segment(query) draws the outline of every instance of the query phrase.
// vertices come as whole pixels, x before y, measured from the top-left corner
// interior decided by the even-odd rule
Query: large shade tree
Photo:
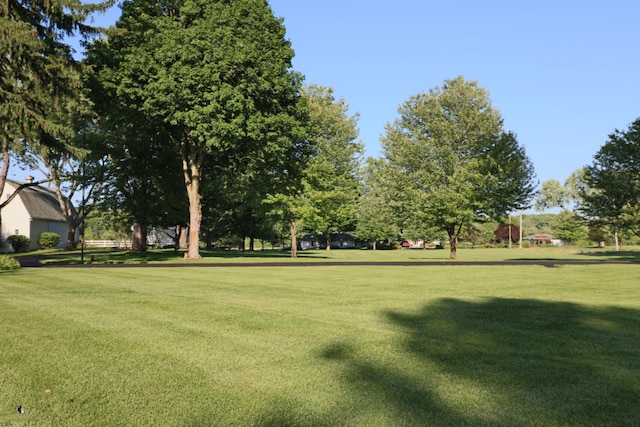
[[[293,51],[285,36],[285,29],[280,19],[275,18],[266,0],[186,0],[182,2],[166,2],[142,0],[131,0],[123,2],[123,15],[101,48],[112,50],[102,65],[113,74],[108,82],[124,103],[139,105],[144,118],[162,123],[170,142],[180,153],[184,180],[189,202],[189,258],[198,258],[202,212],[203,182],[210,164],[228,168],[245,164],[244,158],[252,157],[251,167],[261,168],[285,161],[301,132],[298,103],[301,77],[290,69]]]
[[[407,211],[417,219],[425,223],[438,226],[448,233],[452,259],[457,257],[456,247],[458,238],[463,230],[474,222],[505,216],[508,212],[527,207],[534,193],[535,184],[533,166],[513,133],[504,131],[501,115],[492,105],[488,92],[479,86],[476,81],[467,81],[462,77],[444,81],[443,85],[412,97],[399,108],[400,117],[386,126],[386,132],[381,140],[388,167]]]
[[[631,230],[640,237],[640,228],[638,219],[640,208],[640,118],[638,118],[625,131],[615,130],[606,142],[595,155],[592,164],[584,168],[582,177],[583,183],[579,188],[581,202],[579,208],[580,212],[597,224],[610,226],[614,231],[617,249],[619,249],[618,240],[618,233],[623,229]]]

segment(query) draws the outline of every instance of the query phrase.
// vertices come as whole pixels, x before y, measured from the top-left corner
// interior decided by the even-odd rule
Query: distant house
[[[336,232],[331,234],[331,243],[330,241],[331,248],[340,248],[344,249],[357,248],[363,246],[361,242],[357,241],[355,237],[347,233],[340,233]],[[317,249],[326,249],[326,242],[324,238],[315,233],[309,233],[298,239],[298,246],[300,250]]]
[[[359,247],[359,245],[354,236],[350,234],[346,233],[332,233],[331,240],[331,248],[350,248],[348,249]]]
[[[30,239],[29,250],[34,250],[38,248],[38,240],[41,233],[46,232],[54,232],[61,236],[60,247],[64,247],[67,235],[68,229],[65,217],[60,207],[55,193],[52,189],[40,186],[24,187],[14,199],[5,206],[0,213],[2,217],[2,228],[0,232],[0,251],[5,252],[13,250],[5,241],[8,236],[14,234],[22,234]],[[4,190],[0,198],[4,202],[13,194],[22,183],[7,179]],[[32,182],[33,177],[27,177],[27,183]]]
[[[545,244],[548,245],[563,246],[564,244],[562,241],[549,234],[537,234],[535,235],[526,236],[522,238],[523,242],[528,241],[532,245],[541,245]]]
[[[315,233],[306,234],[299,239],[298,240],[298,248],[302,250],[316,249],[321,247],[319,236]]]

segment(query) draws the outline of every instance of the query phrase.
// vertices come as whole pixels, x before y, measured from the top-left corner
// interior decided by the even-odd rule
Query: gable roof
[[[37,186],[26,187],[21,190],[18,196],[24,205],[32,219],[53,221],[66,222],[65,217],[59,205],[55,192],[51,188]],[[16,188],[22,184],[12,180],[6,180]]]

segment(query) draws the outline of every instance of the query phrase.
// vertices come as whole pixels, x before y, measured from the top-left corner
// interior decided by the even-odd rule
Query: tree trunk
[[[326,240],[326,250],[329,251],[331,250],[331,234],[328,230],[325,232]]]
[[[620,251],[619,240],[618,232],[616,229],[614,233],[615,243],[615,248],[616,252],[618,252]]]
[[[8,143],[3,138],[2,145],[2,168],[0,171],[0,195],[3,193],[9,168],[9,164],[10,160],[8,148]],[[1,233],[2,229],[2,208],[0,205],[0,250],[3,250],[2,243],[2,237]]]
[[[132,250],[140,252],[145,256],[147,252],[146,237],[146,225],[143,220],[143,223],[136,222],[132,227]]]
[[[188,231],[188,227],[179,226],[180,228],[179,238],[177,244],[177,248],[180,249],[186,249],[188,248],[187,235],[188,235],[186,231],[184,230]]]
[[[76,227],[70,224],[68,224],[67,228],[67,232],[66,249],[72,249],[76,247],[76,242],[75,237],[76,231]]]
[[[455,233],[453,234],[449,234],[450,252],[450,259],[457,259],[457,243],[458,237]]]
[[[372,248],[374,252],[375,251],[377,250],[377,240],[375,240],[374,239],[373,244]]]
[[[201,222],[202,220],[202,197],[200,193],[200,177],[199,173],[200,169],[193,159],[184,167],[185,171],[185,179],[189,204],[189,235],[188,250],[185,257],[193,259],[201,258],[199,247]]]
[[[290,224],[291,240],[291,258],[297,258],[297,224],[295,220],[296,219],[292,219]]]

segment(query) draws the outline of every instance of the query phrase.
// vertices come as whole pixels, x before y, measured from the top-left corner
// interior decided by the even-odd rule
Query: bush
[[[7,270],[14,270],[20,268],[20,265],[18,261],[11,257],[4,255],[0,255],[0,271]]]
[[[59,234],[52,232],[44,232],[40,234],[38,242],[40,248],[45,249],[51,249],[55,248],[59,245],[61,241],[61,237]]]
[[[30,239],[23,235],[18,234],[16,235],[11,235],[6,238],[6,240],[11,246],[15,253],[25,251],[28,247],[30,243]]]

